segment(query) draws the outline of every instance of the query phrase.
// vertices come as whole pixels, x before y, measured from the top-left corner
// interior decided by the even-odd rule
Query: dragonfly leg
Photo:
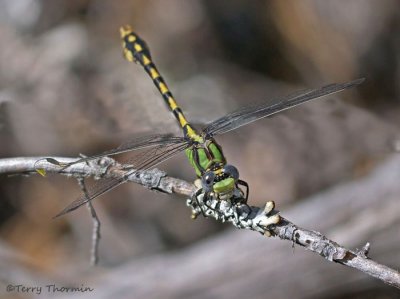
[[[220,204],[219,204],[217,199],[217,205],[214,207],[212,206],[213,200],[216,200],[210,192],[205,192],[203,188],[199,188],[193,196],[191,200],[193,201],[191,202],[196,202],[198,206],[200,209],[202,215],[206,218],[211,215],[212,215],[211,211],[215,213],[221,214],[218,210]],[[201,196],[199,195],[203,195],[201,202],[199,201],[198,196]],[[196,218],[198,214],[196,215],[192,215],[192,218]],[[211,201],[211,206],[210,204]]]
[[[219,215],[221,214],[219,210],[218,210],[220,206],[220,201],[217,200],[217,203],[215,207],[212,206],[208,203],[210,198],[212,200],[213,198],[212,196],[210,197],[210,193],[209,192],[205,192],[203,199],[203,202],[206,207],[210,210]],[[211,202],[212,205],[212,201]]]
[[[192,196],[192,201],[194,200],[197,204],[201,211],[201,213],[205,218],[207,217],[203,209],[203,208],[198,199],[198,196],[202,194],[203,193],[203,189],[201,188],[197,190]],[[198,214],[195,217],[193,213],[192,218],[194,219],[196,218]],[[203,196],[203,200],[204,202],[204,198]],[[203,195],[206,196],[206,194]]]
[[[245,196],[244,200],[245,199],[244,203],[247,204],[249,193],[249,187],[248,183],[244,181],[239,179],[237,183],[239,184],[237,185],[241,185],[245,187],[246,189]]]
[[[207,196],[205,202],[203,199],[204,205],[209,209],[206,211],[210,212],[211,211],[214,218],[219,219],[224,219],[225,216],[224,213],[226,209],[226,205],[225,205],[221,203],[225,202],[229,204],[227,205],[231,207],[232,202],[228,200],[219,199],[214,197],[216,195],[211,195],[210,193],[206,193],[205,196]]]

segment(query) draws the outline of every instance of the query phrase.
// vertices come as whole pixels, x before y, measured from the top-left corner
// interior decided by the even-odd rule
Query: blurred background
[[[0,157],[39,156],[51,155],[76,157],[79,153],[90,155],[115,147],[133,136],[154,133],[182,133],[149,78],[139,66],[126,62],[122,57],[118,27],[129,23],[147,41],[155,61],[188,118],[200,126],[240,107],[302,89],[366,77],[363,86],[291,110],[272,118],[259,121],[218,138],[229,162],[237,166],[243,179],[250,184],[250,204],[262,206],[267,200],[274,200],[284,216],[301,226],[318,231],[350,248],[361,248],[368,240],[372,244],[371,257],[396,269],[400,268],[400,185],[400,161],[395,149],[400,150],[400,6],[397,0],[336,1],[316,0],[299,1],[179,0],[137,0],[127,1],[87,0],[1,0],[0,5]],[[253,232],[236,230],[229,225],[202,218],[192,221],[184,198],[149,191],[140,186],[126,184],[96,200],[95,206],[102,222],[99,267],[89,267],[92,222],[85,207],[57,220],[50,219],[81,193],[76,180],[56,175],[45,177],[0,176],[0,298],[58,298],[72,295],[59,292],[6,292],[7,284],[31,286],[86,286],[94,288],[93,292],[71,294],[76,298],[399,298],[399,292],[355,270],[330,263],[287,242],[265,238]],[[193,181],[194,172],[182,154],[158,166],[172,176]]]

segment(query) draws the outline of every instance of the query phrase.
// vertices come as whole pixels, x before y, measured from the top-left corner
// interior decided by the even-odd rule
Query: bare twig
[[[368,242],[359,250],[357,250],[357,254],[365,258],[367,258],[369,253],[370,247],[370,243]]]
[[[97,265],[99,259],[98,256],[98,249],[99,243],[101,236],[100,231],[101,223],[99,219],[91,201],[89,200],[86,205],[91,215],[92,220],[93,224],[92,236],[92,240],[91,255],[90,262],[92,266]],[[78,182],[78,183],[86,199],[89,199],[89,195],[84,181],[84,178],[81,177],[77,178]]]
[[[321,233],[298,227],[289,221],[281,217],[281,222],[275,227],[274,231],[279,238],[285,240],[289,240],[309,250],[317,253],[326,259],[331,261],[357,269],[369,275],[379,279],[388,284],[400,289],[400,273],[397,271],[388,267],[378,263],[369,258],[365,257],[365,253],[360,253],[350,250],[327,238],[323,235]]]
[[[263,209],[245,205],[237,205],[232,214],[224,214],[224,210],[215,213],[213,209],[206,215],[223,221],[231,221],[236,227],[250,229],[264,234],[268,231],[283,240],[288,240],[320,255],[328,260],[357,269],[390,285],[400,289],[400,273],[388,267],[378,263],[366,257],[367,246],[363,252],[352,251],[325,237],[321,233],[301,228],[284,218],[276,225],[270,223],[271,214],[267,207]],[[196,189],[194,185],[182,180],[170,177],[160,170],[154,170],[138,171],[127,177],[127,181],[133,181],[151,189],[167,193],[174,193],[191,196]],[[127,170],[127,165],[121,165],[109,158],[105,158],[88,164],[83,163],[74,165],[62,170],[61,174],[72,176],[93,176],[97,178],[117,177],[126,176]],[[38,161],[42,157],[32,157],[28,158],[22,158],[0,159],[0,174],[25,174],[34,173],[37,168],[43,169],[47,172],[59,173],[59,167],[43,160]],[[67,163],[77,159],[53,157],[59,161]],[[188,205],[193,209],[197,208],[188,200]]]

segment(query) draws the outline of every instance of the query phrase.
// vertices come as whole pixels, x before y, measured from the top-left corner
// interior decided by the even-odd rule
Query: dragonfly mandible
[[[216,141],[214,137],[231,131],[265,117],[270,116],[314,99],[320,98],[361,84],[365,79],[358,79],[350,82],[327,85],[317,89],[313,89],[270,100],[258,105],[244,107],[211,122],[200,131],[197,130],[189,123],[152,59],[149,48],[144,40],[135,33],[130,26],[126,25],[120,28],[124,56],[128,61],[137,63],[142,66],[153,81],[168,107],[176,118],[183,132],[182,138],[168,134],[162,135],[154,135],[137,138],[123,144],[117,148],[90,157],[86,157],[62,166],[66,168],[74,164],[81,163],[107,156],[115,155],[131,151],[148,148],[147,153],[134,160],[131,164],[136,171],[149,169],[177,154],[184,151],[201,184],[192,198],[196,199],[198,195],[203,194],[205,198],[212,196],[220,200],[247,202],[249,191],[248,183],[240,179],[239,172],[235,166],[228,164],[221,147]],[[90,192],[89,197],[83,196],[73,202],[60,212],[57,217],[70,212],[127,181],[127,177],[111,179],[103,184],[96,186]]]

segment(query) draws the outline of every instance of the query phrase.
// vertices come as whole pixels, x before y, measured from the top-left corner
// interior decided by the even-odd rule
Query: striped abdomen
[[[172,111],[175,117],[178,121],[184,132],[184,135],[197,142],[200,137],[188,122],[181,109],[177,104],[172,94],[164,80],[157,69],[151,58],[149,49],[144,41],[135,33],[133,31],[129,25],[120,28],[120,32],[123,43],[122,43],[125,58],[129,61],[139,63],[145,70],[151,78],[171,111]]]

